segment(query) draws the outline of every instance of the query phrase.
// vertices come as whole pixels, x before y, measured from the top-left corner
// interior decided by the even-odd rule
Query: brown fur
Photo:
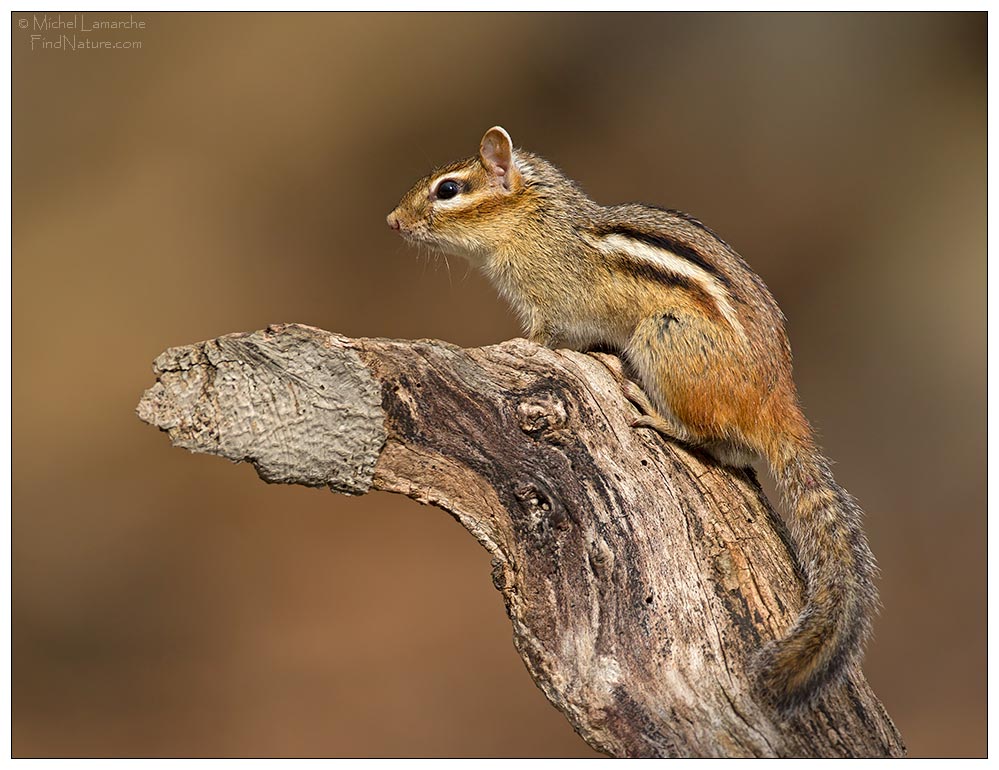
[[[444,167],[416,183],[387,220],[408,239],[468,258],[490,278],[521,318],[529,337],[539,343],[583,350],[597,346],[615,348],[623,354],[648,397],[631,389],[630,394],[649,414],[636,422],[708,451],[725,464],[742,466],[759,457],[768,461],[784,500],[807,583],[804,610],[787,634],[761,651],[757,664],[762,695],[788,713],[811,702],[861,654],[877,601],[874,562],[861,526],[862,513],[854,500],[835,483],[798,404],[783,316],[764,284],[727,244],[693,218],[678,212],[636,204],[599,207],[558,169],[540,157],[513,148],[506,132],[496,127],[484,135],[479,155]],[[460,182],[463,192],[447,201],[436,198],[436,186],[443,178]],[[615,238],[626,238],[627,248],[617,249]]]

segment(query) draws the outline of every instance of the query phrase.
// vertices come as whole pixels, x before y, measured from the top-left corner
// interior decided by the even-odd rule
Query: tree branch
[[[858,668],[808,712],[787,722],[753,699],[746,666],[760,647],[787,629],[800,606],[802,588],[782,527],[752,474],[720,467],[647,431],[628,427],[636,411],[620,394],[618,359],[612,356],[548,350],[522,340],[467,351],[441,342],[352,339],[304,326],[287,325],[168,350],[155,361],[156,382],[137,407],[141,419],[168,432],[174,445],[251,463],[265,481],[328,487],[351,495],[375,489],[401,493],[450,512],[493,556],[493,582],[504,596],[517,648],[536,683],[590,745],[613,756],[904,756],[902,739]]]

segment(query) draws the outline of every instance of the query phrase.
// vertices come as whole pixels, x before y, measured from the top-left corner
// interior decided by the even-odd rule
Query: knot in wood
[[[603,580],[608,580],[613,571],[615,559],[614,552],[603,538],[590,541],[587,553],[594,575]]]
[[[552,499],[552,495],[543,492],[534,482],[521,482],[514,487],[514,494],[524,515],[515,522],[522,534],[528,536],[539,545],[553,545],[555,537],[555,532],[567,529],[570,523],[562,505]]]
[[[521,400],[517,406],[517,413],[521,429],[529,435],[536,436],[546,433],[553,433],[565,427],[568,419],[565,403],[559,396],[550,391],[534,394]]]

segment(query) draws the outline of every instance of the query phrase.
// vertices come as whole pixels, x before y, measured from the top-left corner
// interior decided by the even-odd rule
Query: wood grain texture
[[[747,667],[759,648],[789,627],[800,605],[802,588],[784,529],[752,474],[721,467],[649,431],[628,427],[636,411],[621,395],[617,357],[549,350],[520,339],[484,348],[463,349],[436,341],[352,339],[304,326],[286,325],[168,350],[154,363],[157,382],[141,399],[138,416],[167,432],[175,445],[252,463],[265,481],[327,486],[354,495],[374,489],[401,493],[452,514],[493,556],[493,581],[504,597],[517,648],[536,683],[590,745],[615,757],[902,756],[905,750],[900,736],[858,668],[807,712],[787,721],[753,699]]]

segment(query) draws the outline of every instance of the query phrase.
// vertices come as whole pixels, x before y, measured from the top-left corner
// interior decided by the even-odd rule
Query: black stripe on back
[[[714,298],[696,281],[662,267],[640,260],[633,259],[623,254],[618,253],[613,256],[619,265],[632,275],[666,286],[674,287],[684,290],[691,299],[703,308],[705,312],[712,316],[721,317],[721,313]]]
[[[625,255],[618,255],[619,262],[627,267],[628,272],[645,279],[668,286],[672,286],[691,291],[703,291],[700,286],[687,277],[664,268],[641,260],[632,259]]]
[[[690,245],[679,240],[666,235],[640,230],[628,225],[613,225],[599,230],[600,235],[620,235],[645,244],[668,251],[696,265],[713,276],[726,287],[732,286],[729,280],[716,266]]]

